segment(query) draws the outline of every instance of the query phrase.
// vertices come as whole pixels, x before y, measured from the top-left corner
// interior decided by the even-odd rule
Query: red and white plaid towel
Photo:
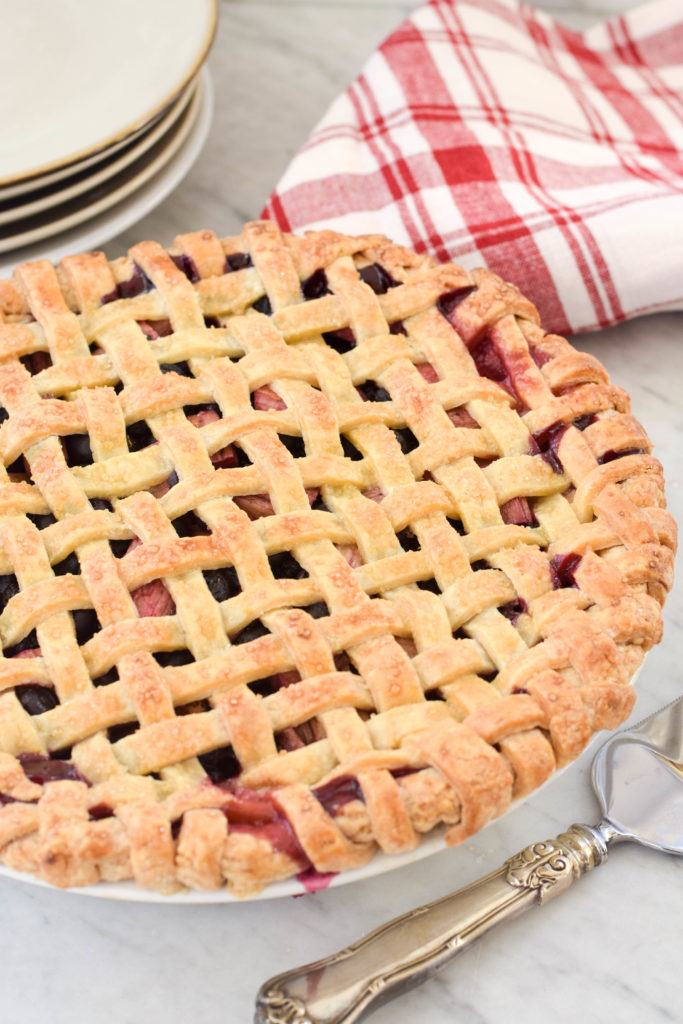
[[[603,327],[644,312],[683,308],[683,0],[659,0],[578,34],[543,13],[510,0],[432,0],[414,12],[374,53],[359,76],[333,105],[289,166],[264,212],[289,231],[328,226],[349,233],[381,232],[416,249],[472,267],[484,265],[517,284],[537,304],[546,328],[565,333]]]

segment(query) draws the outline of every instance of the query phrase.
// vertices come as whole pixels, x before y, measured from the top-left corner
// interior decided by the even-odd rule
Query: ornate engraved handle
[[[613,827],[605,823],[594,827],[576,824],[553,840],[534,843],[507,860],[501,868],[469,886],[397,918],[342,951],[310,965],[281,974],[264,983],[257,997],[255,1024],[354,1024],[371,1008],[424,981],[448,961],[496,925],[563,892],[578,877],[607,860],[608,843],[615,837]]]

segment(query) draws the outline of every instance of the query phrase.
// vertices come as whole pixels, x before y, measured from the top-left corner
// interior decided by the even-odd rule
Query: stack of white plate
[[[0,16],[8,34],[0,74],[1,139],[0,144],[0,275],[26,260],[45,258],[56,261],[63,255],[99,245],[125,229],[162,201],[188,171],[206,138],[212,114],[212,91],[208,70],[203,66],[213,40],[217,18],[216,0],[60,0],[33,0],[27,4],[0,0]]]

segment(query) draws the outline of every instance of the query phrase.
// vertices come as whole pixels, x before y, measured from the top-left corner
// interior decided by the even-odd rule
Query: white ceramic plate
[[[100,0],[88,3],[78,0],[33,0],[29,3],[0,0],[0,18],[8,44],[4,47],[0,83],[0,117],[3,127],[0,151],[0,186],[46,173],[104,150],[146,125],[179,96],[205,60],[216,30],[217,0]]]
[[[179,120],[151,151],[143,154],[133,168],[127,168],[113,181],[103,183],[102,187],[96,187],[90,198],[82,196],[57,207],[41,216],[37,220],[32,218],[22,223],[27,229],[0,239],[0,253],[10,251],[51,237],[86,221],[109,209],[136,191],[162,169],[184,144],[194,124],[201,104],[202,84],[200,80],[187,110]]]
[[[422,840],[417,848],[404,854],[393,855],[377,854],[362,867],[333,875],[320,886],[309,886],[295,876],[269,886],[248,900],[262,900],[292,896],[300,896],[317,888],[334,888],[389,872],[410,865],[447,849],[444,840],[446,826],[440,826]],[[226,888],[208,892],[192,890],[166,895],[140,887],[131,880],[115,883],[99,883],[93,886],[61,890],[67,893],[116,900],[187,905],[202,903],[243,903],[246,901],[230,894]],[[534,797],[577,762],[572,762],[555,772],[539,787],[524,797],[514,801],[506,814],[521,806],[528,800]],[[16,872],[0,864],[0,876],[55,890],[53,887],[29,874]],[[599,747],[607,738],[606,733],[600,732],[593,735],[584,751]],[[477,834],[481,834],[487,827],[501,821],[503,815],[487,823]],[[637,672],[632,683],[637,680]]]
[[[0,187],[0,201],[4,202],[58,183],[93,166],[98,164],[104,159],[110,159],[154,128],[158,120],[165,116],[166,110],[160,115],[125,137],[103,150],[95,152],[84,159],[66,164],[51,172],[20,180],[12,184]]]
[[[139,189],[115,206],[74,229],[61,233],[46,241],[13,250],[0,259],[0,276],[9,276],[18,264],[44,258],[56,264],[63,256],[96,248],[125,230],[162,202],[187,173],[199,154],[210,128],[213,106],[213,91],[208,70],[204,69],[200,74],[201,89],[198,111],[184,143],[168,163]]]
[[[34,199],[37,188],[21,196],[6,209],[0,211],[0,225],[11,224],[21,219],[31,217],[71,200],[128,169],[168,133],[187,108],[196,88],[196,82],[192,82],[183,92],[180,97],[163,116],[137,138],[132,144],[128,141],[120,156],[109,156],[98,161],[90,174],[79,170],[75,171],[76,181],[72,172],[49,187],[41,182],[40,189],[49,188],[50,192]],[[0,204],[7,200],[0,194]]]

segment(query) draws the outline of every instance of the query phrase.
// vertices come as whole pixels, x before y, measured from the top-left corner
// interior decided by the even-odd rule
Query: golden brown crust
[[[0,289],[0,573],[8,582],[0,632],[0,859],[60,887],[129,878],[167,894],[183,887],[251,894],[271,882],[305,871],[335,872],[363,865],[379,849],[392,855],[415,848],[421,834],[445,823],[447,842],[461,842],[580,753],[594,730],[618,726],[636,699],[629,683],[645,652],[661,636],[661,605],[671,584],[677,530],[665,507],[662,473],[645,432],[599,362],[541,329],[535,309],[516,289],[488,272],[441,265],[378,236],[352,238],[327,231],[296,237],[255,221],[238,236],[219,240],[210,230],[179,236],[172,250],[145,241],[111,264],[100,252],[22,266]],[[85,437],[91,454],[73,458],[70,449]],[[84,618],[92,624],[86,637],[73,630]]]

